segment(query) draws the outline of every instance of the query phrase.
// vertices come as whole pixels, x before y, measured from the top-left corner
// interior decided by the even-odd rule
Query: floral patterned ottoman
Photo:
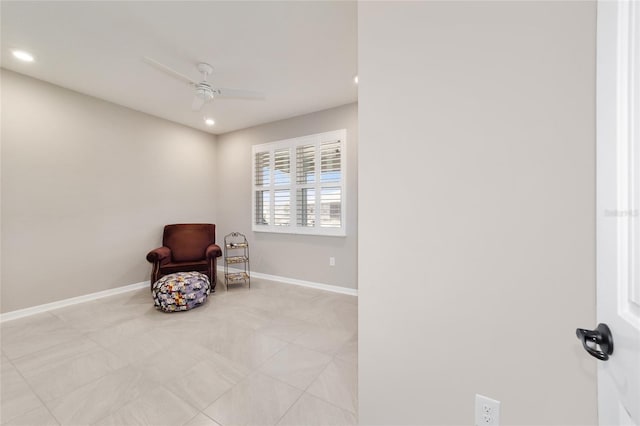
[[[179,272],[168,275],[162,277],[153,285],[152,292],[155,307],[165,312],[185,311],[197,307],[205,302],[210,292],[211,287],[208,276],[198,272]]]

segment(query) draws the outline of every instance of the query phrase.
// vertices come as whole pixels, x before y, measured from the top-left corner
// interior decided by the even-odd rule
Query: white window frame
[[[259,232],[346,237],[347,197],[347,134],[346,129],[332,131],[261,144],[252,146],[251,156],[252,172],[252,206],[251,213],[252,231]],[[315,159],[316,177],[315,181],[316,195],[316,202],[320,205],[321,193],[319,189],[324,186],[331,186],[340,187],[341,195],[341,227],[321,227],[319,218],[320,214],[320,207],[315,208],[316,219],[313,227],[297,226],[297,188],[302,187],[308,187],[308,184],[304,186],[297,183],[297,165],[296,148],[302,145],[313,145],[315,149]],[[280,187],[275,185],[274,162],[274,151],[284,148],[289,148],[290,168],[290,184],[281,186],[290,190],[290,219],[289,226],[273,225],[275,207],[274,193]],[[321,184],[320,179],[321,166],[320,161],[320,148],[322,143],[335,141],[340,140],[340,159],[341,179],[339,184]],[[271,224],[267,225],[256,224],[256,191],[269,190],[269,195]],[[261,152],[269,152],[270,171],[271,175],[269,186],[256,186],[256,154]]]

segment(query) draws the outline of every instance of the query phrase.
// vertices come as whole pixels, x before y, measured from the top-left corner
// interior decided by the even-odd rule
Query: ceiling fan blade
[[[223,98],[253,99],[254,100],[265,100],[265,95],[263,92],[247,90],[234,89],[222,88],[215,89],[216,97]]]
[[[205,103],[205,101],[203,98],[196,96],[195,95],[192,105],[192,110],[194,111],[198,111],[202,108]]]
[[[190,85],[195,86],[197,83],[188,77],[153,59],[145,56],[143,59],[145,62],[161,71],[165,72],[165,73],[174,77]]]

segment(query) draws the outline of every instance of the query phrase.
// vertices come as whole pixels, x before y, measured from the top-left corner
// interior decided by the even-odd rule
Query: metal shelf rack
[[[228,291],[229,284],[248,283],[249,289],[251,284],[250,279],[249,256],[249,245],[245,235],[238,232],[232,232],[224,237],[224,269],[225,285]],[[238,265],[232,267],[241,270],[238,272],[229,272],[229,265]]]

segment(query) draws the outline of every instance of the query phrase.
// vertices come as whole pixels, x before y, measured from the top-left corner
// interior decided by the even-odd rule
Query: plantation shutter
[[[296,224],[301,227],[314,227],[316,222],[315,213],[315,186],[316,178],[315,173],[316,169],[315,164],[315,160],[316,152],[315,145],[306,144],[301,146],[296,147],[296,167],[297,171],[296,175],[297,183]]]
[[[290,187],[291,183],[290,168],[290,150],[288,148],[274,150],[274,195],[274,225],[279,226],[290,226],[290,208],[291,200]]]
[[[344,151],[346,131],[342,130],[255,146],[253,147],[254,159],[254,231],[283,232],[329,235],[344,235],[344,212],[345,164]]]
[[[320,196],[320,226],[338,228],[342,226],[341,215],[341,206],[342,202],[340,181],[342,181],[341,168],[341,140],[325,142],[320,145],[321,170],[320,185],[321,183]]]
[[[270,156],[270,152],[258,152],[255,156],[254,186],[256,187],[255,192],[255,220],[254,224],[259,225],[271,225],[270,204],[270,187],[271,177]]]

